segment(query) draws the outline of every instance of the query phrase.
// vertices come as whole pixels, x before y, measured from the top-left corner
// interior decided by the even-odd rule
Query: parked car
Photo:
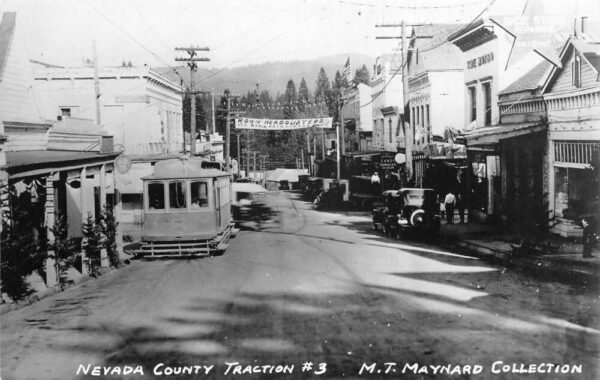
[[[435,233],[439,230],[440,226],[439,206],[437,200],[436,192],[432,189],[410,188],[403,188],[397,191],[393,190],[384,192],[384,206],[373,209],[373,229],[378,229],[380,226],[384,232],[399,239],[404,238],[409,232],[416,231],[420,231],[430,233]]]
[[[373,230],[377,230],[381,228],[384,234],[396,236],[398,231],[398,218],[401,211],[402,200],[400,192],[397,190],[389,190],[383,192],[384,204],[373,209]]]

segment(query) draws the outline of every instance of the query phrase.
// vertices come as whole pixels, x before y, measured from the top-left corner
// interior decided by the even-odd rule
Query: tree
[[[121,264],[120,260],[118,250],[117,252],[116,235],[117,227],[119,223],[117,222],[114,214],[112,205],[106,203],[100,215],[100,221],[98,225],[99,230],[104,236],[102,243],[102,247],[106,250],[109,261],[112,266],[116,268]]]
[[[304,115],[307,110],[309,101],[310,99],[309,90],[306,83],[306,82],[303,76],[298,91],[298,109],[300,113]]]
[[[68,226],[66,219],[63,215],[56,215],[52,232],[54,238],[52,242],[49,242],[48,247],[55,254],[50,258],[54,258],[56,263],[57,277],[60,288],[64,290],[65,286],[70,282],[67,276],[67,270],[75,264],[75,255],[78,251],[78,246],[76,240],[68,235]]]
[[[83,243],[82,247],[86,257],[89,261],[90,275],[94,277],[100,275],[101,259],[101,251],[102,239],[100,230],[92,216],[89,212],[86,219],[82,226]],[[85,263],[81,264],[85,266]]]
[[[283,108],[284,119],[291,119],[295,118],[296,112],[297,94],[295,84],[291,78],[287,83],[286,89],[284,97],[284,110]]]
[[[331,94],[331,88],[330,83],[324,68],[321,68],[319,72],[316,84],[315,97],[316,102],[327,102],[328,105]]]
[[[0,290],[16,302],[22,300],[34,292],[26,280],[31,273],[42,268],[45,256],[40,237],[43,232],[39,229],[32,211],[30,193],[26,191],[17,196],[16,190],[12,186],[8,193],[8,203],[11,207],[10,215],[3,215],[2,221],[3,225],[1,236],[0,275]]]
[[[370,74],[366,66],[366,65],[363,64],[361,68],[356,70],[354,80],[354,85],[357,85],[361,83],[366,84],[368,85],[369,83],[370,78]]]

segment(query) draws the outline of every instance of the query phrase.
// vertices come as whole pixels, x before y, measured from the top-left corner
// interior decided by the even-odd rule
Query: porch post
[[[53,246],[55,238],[53,233],[55,218],[55,191],[53,182],[55,173],[50,173],[46,179],[46,191],[45,214],[45,222],[47,235],[48,245]],[[46,283],[47,287],[54,287],[57,283],[57,273],[55,253],[50,247],[47,252],[46,263]]]
[[[121,221],[122,215],[122,203],[120,190],[118,189],[116,176],[117,174],[115,169],[113,167],[112,176],[114,192],[114,211],[113,209],[115,219],[117,223],[115,238],[116,242],[116,248],[120,258],[124,258],[123,245],[123,229]]]
[[[104,163],[100,168],[99,176],[100,198],[100,211],[102,215],[105,209],[106,203],[106,166]],[[103,247],[101,250],[101,268],[105,268],[109,267],[109,263],[108,256],[106,248]]]
[[[82,226],[86,223],[87,219],[86,194],[85,189],[85,183],[87,174],[86,167],[82,167],[80,174],[80,206],[82,221]],[[90,269],[87,257],[83,248],[84,240],[82,239],[81,255],[82,259],[82,275],[87,275],[90,273]]]

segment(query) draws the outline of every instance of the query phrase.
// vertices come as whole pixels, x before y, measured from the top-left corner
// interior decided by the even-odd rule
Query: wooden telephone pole
[[[196,126],[196,94],[194,90],[194,74],[197,69],[197,65],[196,62],[201,62],[210,61],[210,58],[200,57],[196,57],[196,52],[201,51],[209,51],[209,47],[176,47],[175,51],[183,51],[188,52],[189,58],[176,58],[175,62],[186,62],[190,70],[190,85],[186,92],[190,97],[191,104],[190,121],[190,156],[196,156],[196,137],[197,133]]]
[[[232,112],[234,113],[231,109],[231,100],[240,97],[240,95],[234,94],[227,94],[226,97],[227,103],[227,107],[226,109],[227,113],[226,118],[226,142],[224,150],[227,172],[231,172],[230,162],[231,164],[230,153],[231,129]],[[239,168],[239,161],[238,166]]]

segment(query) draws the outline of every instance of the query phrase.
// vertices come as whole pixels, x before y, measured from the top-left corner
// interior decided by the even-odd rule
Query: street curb
[[[455,244],[460,247],[466,249],[475,256],[492,260],[493,261],[513,265],[525,269],[540,271],[565,278],[576,279],[586,282],[595,283],[600,283],[600,269],[598,266],[586,267],[579,263],[576,264],[563,261],[552,260],[545,257],[536,255],[526,256],[518,256],[514,255],[510,252],[496,250],[471,242],[463,240],[458,240]]]
[[[100,276],[98,277],[94,277],[87,275],[82,276],[74,280],[73,283],[69,284],[62,290],[57,287],[52,287],[29,297],[26,302],[20,301],[23,303],[9,303],[0,305],[0,316],[19,309],[35,304],[43,299],[53,295],[76,287],[93,279],[115,272],[121,268],[104,268],[100,270]]]

